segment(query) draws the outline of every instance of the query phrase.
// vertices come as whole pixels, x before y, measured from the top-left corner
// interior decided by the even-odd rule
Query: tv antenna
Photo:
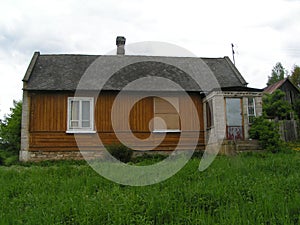
[[[231,42],[232,52],[233,62],[235,66],[235,57],[234,44],[232,43]]]

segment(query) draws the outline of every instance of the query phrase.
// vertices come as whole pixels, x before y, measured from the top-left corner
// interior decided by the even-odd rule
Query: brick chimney
[[[125,55],[125,50],[124,45],[125,47],[126,38],[122,36],[117,36],[116,40],[117,50],[117,55]]]

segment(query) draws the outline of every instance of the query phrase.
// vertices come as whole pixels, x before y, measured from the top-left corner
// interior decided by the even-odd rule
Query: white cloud
[[[174,1],[168,0],[99,0],[91,1],[67,0],[43,1],[31,0],[25,1],[19,0],[1,1],[0,16],[0,75],[5,81],[0,83],[0,118],[3,113],[8,113],[13,99],[21,99],[22,79],[34,51],[38,50],[42,53],[65,53],[104,54],[115,48],[115,36],[120,35],[126,36],[128,44],[136,42],[149,41],[160,41],[175,44],[189,50],[198,56],[205,57],[222,57],[226,55],[231,56],[231,43],[235,44],[237,66],[248,82],[249,86],[263,88],[272,68],[280,60],[287,69],[291,69],[293,64],[300,64],[300,44],[299,40],[300,32],[300,1],[278,0],[254,0],[250,1],[230,0],[226,1],[218,0],[203,1],[199,0]]]

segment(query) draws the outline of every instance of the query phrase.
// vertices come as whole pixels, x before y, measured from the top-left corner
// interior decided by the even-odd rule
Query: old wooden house
[[[90,152],[91,157],[100,155],[104,145],[120,142],[118,134],[122,134],[128,145],[137,150],[171,152],[179,145],[182,150],[193,148],[203,150],[207,147],[228,140],[248,140],[248,130],[254,117],[261,114],[261,90],[247,87],[247,83],[228,57],[214,58],[174,57],[150,56],[135,56],[125,55],[123,49],[125,42],[118,43],[118,55],[94,55],[42,54],[35,52],[30,63],[23,80],[23,98],[22,131],[20,157],[22,161],[53,159],[65,159],[80,158],[80,151]],[[143,84],[136,86],[129,85],[140,79],[146,79]],[[197,137],[196,145],[190,140],[193,135]],[[163,80],[171,80],[170,85]],[[208,142],[209,136],[215,137]],[[103,145],[99,145],[99,139]],[[84,78],[86,74],[90,75]]]
[[[295,108],[298,100],[300,99],[300,92],[298,88],[288,79],[290,78],[286,78],[284,79],[279,81],[265,88],[263,92],[266,93],[271,94],[275,92],[276,90],[280,90],[285,93],[284,100],[291,104],[292,107]],[[300,115],[295,116],[294,112],[291,112],[284,120],[278,121],[281,138],[285,141],[294,141],[298,139],[299,135],[299,128],[297,123],[298,122],[294,119],[300,116]]]
[[[287,78],[284,79],[279,81],[269,86],[264,89],[264,93],[267,93],[272,94],[274,91],[279,90],[283,91],[285,94],[284,99],[292,105],[294,105],[296,100],[300,98],[300,92],[298,88]]]

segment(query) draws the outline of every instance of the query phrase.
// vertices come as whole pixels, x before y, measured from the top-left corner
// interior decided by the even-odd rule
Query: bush
[[[4,161],[1,155],[0,156],[0,166],[4,164]]]
[[[142,155],[134,157],[131,161],[132,163],[133,164],[137,166],[142,166],[155,164],[162,161],[168,157],[170,155],[165,155],[156,153],[152,154],[144,153]]]
[[[18,154],[17,154],[14,152],[3,150],[0,149],[0,165],[7,166],[9,166],[14,165],[18,163]]]
[[[273,121],[270,121],[261,116],[262,117],[259,117],[255,118],[254,122],[251,127],[249,134],[252,139],[257,139],[261,145],[265,150],[270,151],[274,153],[281,151],[285,149],[284,144],[284,143],[280,138],[278,127]]]
[[[274,93],[270,94],[265,94],[263,98],[263,111],[267,117],[267,118],[276,119],[284,119],[288,117],[292,111],[292,107],[290,103],[284,100],[285,93],[284,92],[280,90],[276,90]]]
[[[133,150],[122,144],[112,144],[107,146],[106,147],[107,151],[114,157],[122,162],[126,163],[130,161],[132,157],[133,153]]]

